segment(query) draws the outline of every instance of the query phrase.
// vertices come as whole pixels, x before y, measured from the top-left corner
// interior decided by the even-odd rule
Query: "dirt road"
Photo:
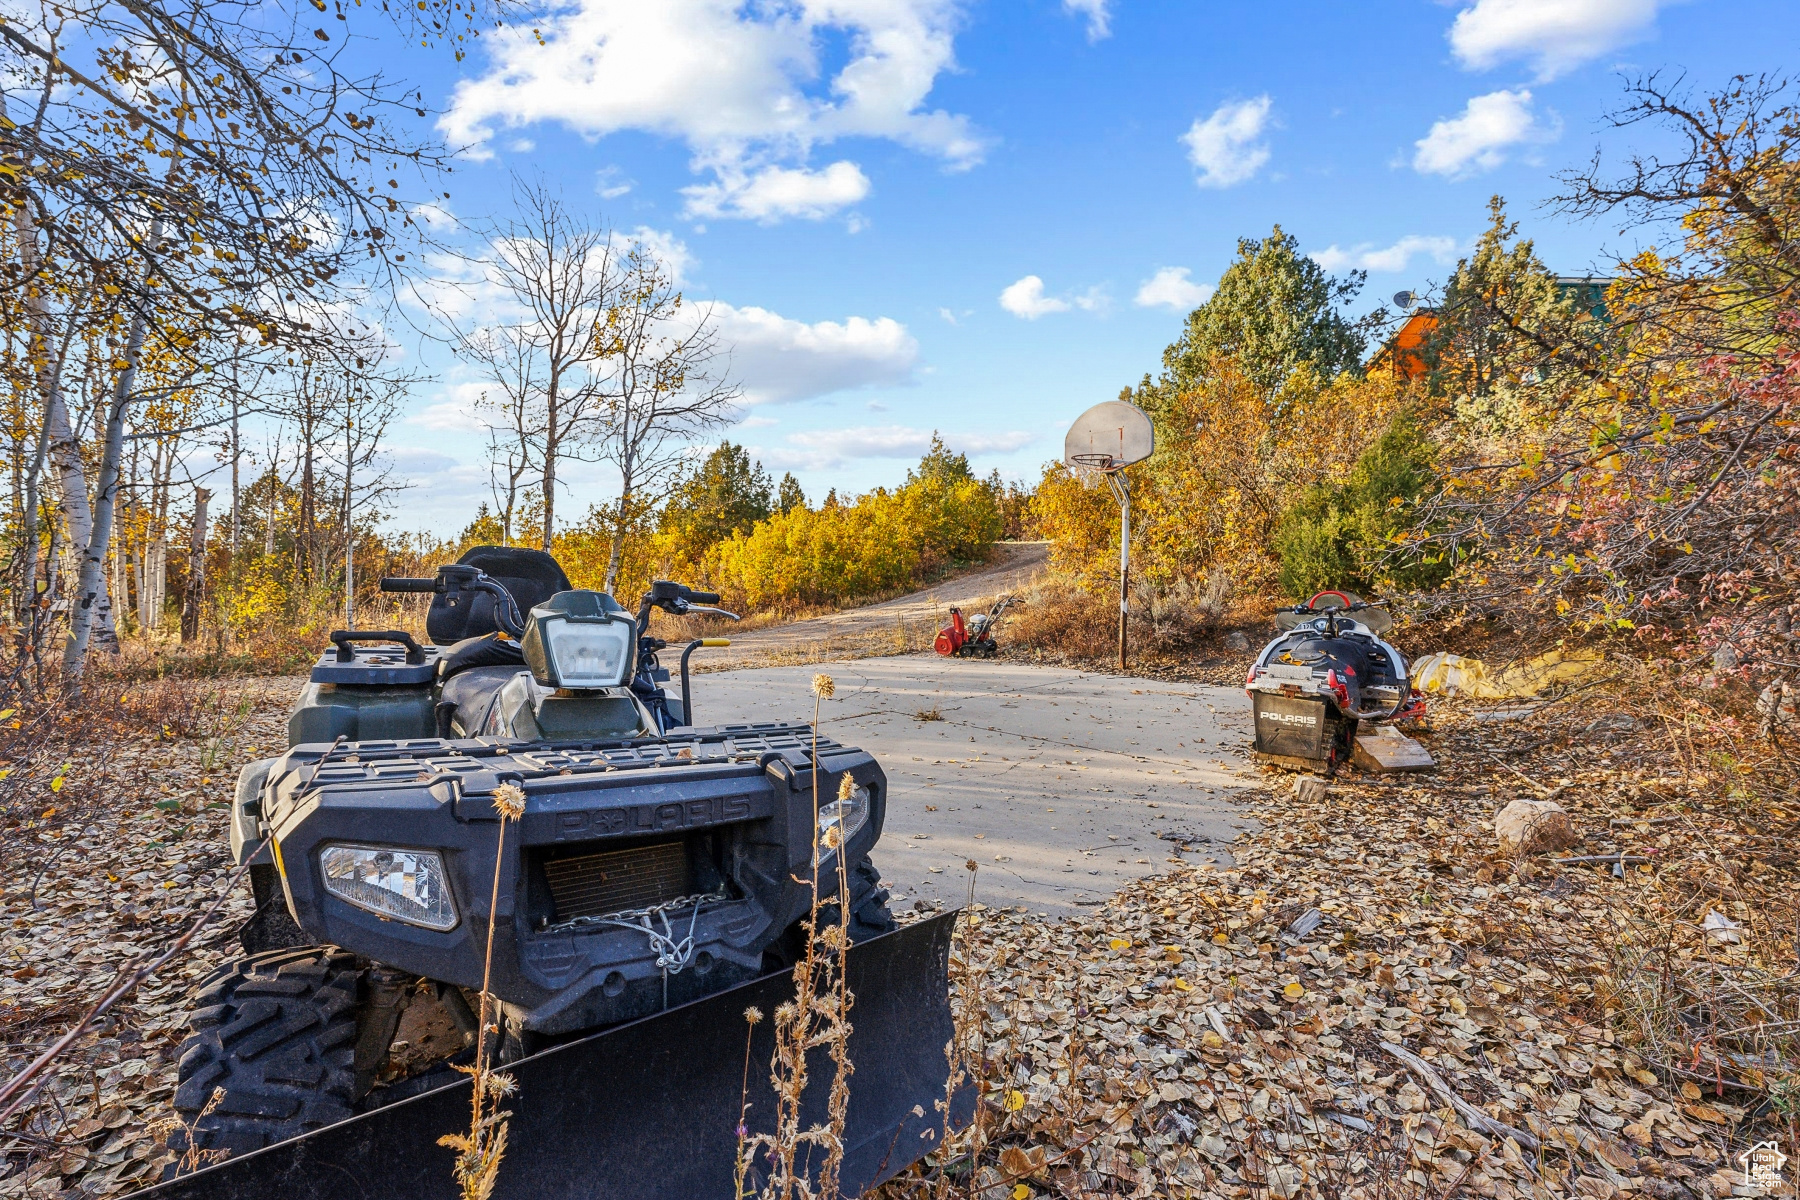
[[[1256,779],[1242,759],[1249,732],[1248,707],[1241,690],[1164,682],[1017,663],[952,659],[917,654],[821,664],[744,669],[707,675],[694,683],[697,716],[701,724],[812,719],[810,682],[815,670],[833,675],[837,694],[821,706],[822,733],[875,754],[889,780],[887,819],[874,858],[901,908],[920,900],[955,905],[966,898],[965,860],[981,863],[978,899],[1058,916],[1099,903],[1134,879],[1168,870],[1183,846],[1194,847],[1188,863],[1230,864],[1227,846],[1248,822],[1233,800]]]
[[[753,666],[816,662],[830,658],[903,653],[928,648],[938,628],[948,620],[948,607],[961,604],[965,612],[1006,592],[1024,590],[1042,568],[1047,559],[1048,543],[1000,543],[1000,556],[986,568],[889,601],[797,622],[741,633],[722,632],[733,641],[729,650],[700,652],[694,659],[695,670],[708,671]]]

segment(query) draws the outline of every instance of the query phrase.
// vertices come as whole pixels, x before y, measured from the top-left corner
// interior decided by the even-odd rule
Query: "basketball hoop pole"
[[[1092,406],[1072,422],[1064,441],[1064,461],[1072,468],[1101,472],[1120,509],[1120,538],[1118,660],[1121,672],[1127,670],[1130,567],[1130,487],[1123,469],[1152,457],[1155,446],[1155,430],[1151,417],[1122,394],[1121,399]]]
[[[1109,487],[1120,508],[1121,553],[1119,575],[1120,581],[1118,639],[1119,668],[1123,671],[1127,670],[1128,650],[1130,513],[1130,492],[1128,479],[1124,476],[1122,467],[1104,473]]]

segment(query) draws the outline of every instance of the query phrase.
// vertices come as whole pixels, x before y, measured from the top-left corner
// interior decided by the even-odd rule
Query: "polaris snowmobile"
[[[1304,604],[1275,609],[1277,636],[1266,645],[1248,670],[1244,687],[1253,702],[1256,760],[1332,774],[1350,757],[1360,723],[1390,722],[1424,715],[1424,698],[1410,686],[1408,661],[1380,636],[1392,628],[1391,614],[1344,591],[1320,591]]]
[[[811,903],[815,837],[822,842],[823,921],[846,926],[856,1007],[851,1047],[857,1068],[844,1171],[847,1195],[896,1173],[928,1150],[946,1075],[948,922],[928,919],[898,932],[870,854],[885,821],[888,781],[875,759],[796,724],[696,724],[688,658],[711,638],[681,648],[679,696],[669,694],[650,615],[721,615],[718,596],[659,580],[632,614],[605,593],[574,588],[552,557],[539,551],[479,546],[429,579],[383,579],[384,591],[430,593],[426,646],[404,631],[334,631],[290,719],[288,753],[242,768],[231,815],[231,851],[247,868],[257,912],[240,932],[244,952],[198,988],[180,1061],[171,1147],[190,1171],[157,1189],[166,1196],[342,1196],[346,1173],[360,1195],[444,1195],[453,1158],[435,1140],[468,1120],[466,1065],[472,1062],[491,920],[495,1057],[517,1080],[511,1141],[496,1196],[686,1198],[731,1190],[746,1038],[745,1007],[771,1011],[788,997]],[[524,790],[525,812],[502,838],[495,790],[510,783]],[[775,1111],[762,1067],[751,1073],[751,1127]],[[749,1030],[757,1064],[769,1062],[769,1023]],[[838,855],[844,855],[850,894],[838,896]]]

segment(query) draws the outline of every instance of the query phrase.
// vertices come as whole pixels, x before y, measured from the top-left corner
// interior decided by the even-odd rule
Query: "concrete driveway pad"
[[[821,706],[821,733],[874,754],[888,775],[890,790],[885,829],[873,857],[899,908],[923,899],[953,905],[967,900],[967,859],[980,863],[977,900],[1060,916],[1101,901],[1132,879],[1168,869],[1178,852],[1177,838],[1196,849],[1188,861],[1229,863],[1224,845],[1251,822],[1233,808],[1231,794],[1254,781],[1243,752],[1250,734],[1249,704],[1240,690],[1086,673],[1067,669],[924,655],[706,673],[693,681],[699,723],[812,719],[811,677],[821,671],[836,679],[836,695]]]

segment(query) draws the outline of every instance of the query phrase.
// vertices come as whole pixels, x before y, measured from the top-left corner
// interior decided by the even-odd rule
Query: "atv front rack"
[[[383,782],[415,778],[421,769],[454,773],[478,789],[483,774],[515,780],[607,771],[760,762],[773,755],[796,768],[810,766],[815,748],[822,759],[843,749],[829,737],[814,735],[809,725],[793,723],[746,724],[688,731],[679,736],[613,740],[529,741],[520,740],[434,739],[377,740],[296,747],[289,755],[302,762],[316,749],[311,778],[318,783]]]

